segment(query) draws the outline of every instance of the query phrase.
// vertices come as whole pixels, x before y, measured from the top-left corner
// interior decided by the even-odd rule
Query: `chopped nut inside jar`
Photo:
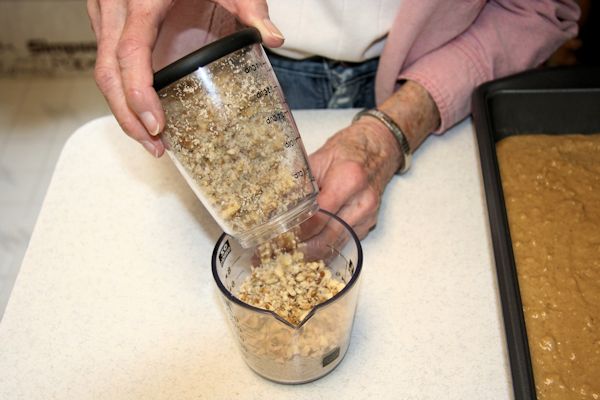
[[[259,62],[261,54],[249,46],[219,59],[162,89],[159,94],[166,116],[166,123],[163,138],[171,155],[197,195],[213,213],[225,231],[234,235],[252,230],[293,209],[315,191],[301,143],[291,142],[298,135],[286,109],[281,93],[270,84],[274,78],[272,71]],[[249,65],[254,66],[251,73],[247,73]]]
[[[253,273],[241,284],[238,294],[239,299],[246,303],[259,308],[273,311],[292,324],[298,325],[315,306],[324,302],[333,297],[344,288],[344,284],[333,278],[331,272],[322,260],[310,261],[305,260],[304,254],[298,247],[298,241],[294,233],[288,232],[274,239],[259,246],[260,264],[251,268]]]

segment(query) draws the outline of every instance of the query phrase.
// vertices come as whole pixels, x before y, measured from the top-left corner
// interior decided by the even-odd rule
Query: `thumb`
[[[269,18],[268,7],[266,0],[217,0],[216,2],[233,14],[244,24],[258,29],[261,35],[263,43],[268,47],[278,47],[282,45],[285,39],[282,34]]]
[[[263,19],[255,19],[254,21],[246,23],[247,22],[241,21],[258,29],[261,35],[263,43],[268,47],[279,47],[283,44],[285,39],[284,37],[277,27],[273,23],[268,17]]]

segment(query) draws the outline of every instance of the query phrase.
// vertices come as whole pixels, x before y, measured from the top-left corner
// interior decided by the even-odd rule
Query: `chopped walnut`
[[[237,297],[244,302],[253,306],[273,311],[295,327],[287,325],[267,314],[251,312],[241,307],[231,307],[236,333],[246,360],[251,367],[260,373],[277,381],[298,382],[311,379],[320,374],[326,368],[332,368],[336,363],[326,364],[326,359],[337,352],[344,353],[349,343],[355,303],[355,296],[346,296],[320,310],[300,326],[307,314],[317,305],[333,297],[345,287],[344,283],[334,278],[330,270],[322,260],[307,261],[303,252],[303,246],[291,230],[259,246],[257,264],[237,290]]]
[[[167,117],[163,137],[171,155],[191,186],[225,231],[235,236],[253,229],[294,208],[316,190],[308,168],[305,154],[279,88],[270,83],[274,81],[273,71],[262,60],[260,51],[249,46],[220,59],[173,83],[158,92]]]
[[[293,233],[288,232],[274,239],[259,246],[260,265],[252,267],[252,273],[241,285],[238,294],[239,299],[246,303],[259,308],[273,311],[294,325],[298,325],[315,306],[326,301],[331,298],[344,288],[344,283],[332,278],[331,272],[322,260],[312,261],[305,261],[303,252],[298,249],[298,241]]]

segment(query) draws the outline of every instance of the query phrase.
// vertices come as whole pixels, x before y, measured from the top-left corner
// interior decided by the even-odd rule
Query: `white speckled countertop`
[[[166,156],[157,161],[122,133],[111,116],[88,122],[69,139],[59,160],[0,328],[0,399],[371,399],[505,399],[513,396],[475,139],[470,121],[466,121],[440,137],[429,139],[415,156],[413,168],[407,175],[394,178],[386,191],[377,228],[363,241],[364,268],[351,345],[344,360],[330,375],[309,384],[290,386],[273,383],[254,374],[244,363],[227,324],[227,318],[210,271],[210,255],[220,231]],[[316,149],[332,132],[349,122],[355,110],[337,111],[303,111],[295,113],[307,151]]]

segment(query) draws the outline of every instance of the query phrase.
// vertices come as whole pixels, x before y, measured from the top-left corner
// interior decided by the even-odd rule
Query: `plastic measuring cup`
[[[334,369],[341,361],[348,349],[357,301],[359,279],[362,266],[362,250],[359,240],[347,224],[332,214],[322,210],[293,230],[298,240],[298,250],[302,252],[304,260],[323,260],[334,278],[343,284],[343,288],[334,296],[311,309],[299,323],[293,324],[275,312],[249,305],[239,299],[239,289],[256,267],[259,257],[264,250],[261,246],[244,249],[229,235],[223,234],[218,241],[212,255],[212,271],[218,287],[221,291],[232,328],[240,346],[242,355],[249,367],[263,377],[282,383],[303,383],[318,379]]]
[[[268,59],[260,43],[260,36],[257,30],[248,28],[214,42],[162,69],[154,75],[154,87],[157,91],[166,115],[166,126],[162,136],[169,155],[194,192],[224,231],[234,237],[245,247],[253,246],[291,228],[310,217],[317,209],[316,197],[318,190],[308,164],[306,153],[297,128]]]

